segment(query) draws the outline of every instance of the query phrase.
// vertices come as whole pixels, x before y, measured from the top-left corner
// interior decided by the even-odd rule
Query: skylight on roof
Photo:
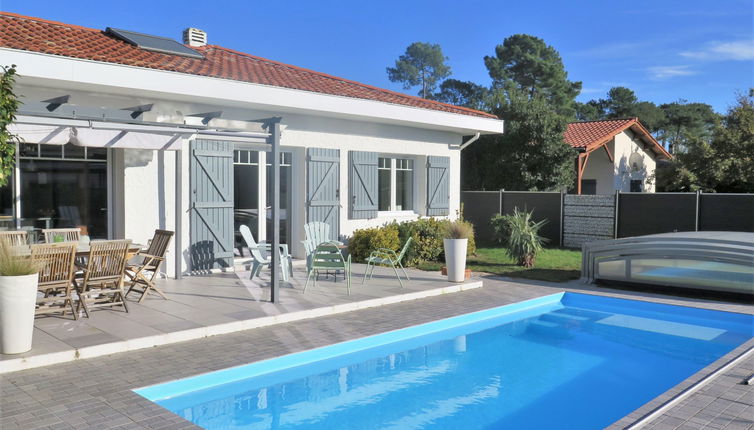
[[[125,30],[108,27],[105,32],[133,45],[145,50],[194,58],[203,59],[204,57],[198,52],[170,38],[156,36]]]

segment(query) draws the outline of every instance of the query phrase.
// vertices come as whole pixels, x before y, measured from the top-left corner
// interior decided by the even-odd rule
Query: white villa
[[[195,29],[186,30],[183,42],[116,29],[92,29],[3,12],[1,16],[0,65],[17,65],[17,93],[23,102],[12,130],[22,138],[12,184],[0,190],[0,229],[32,229],[84,226],[92,238],[128,238],[144,244],[158,228],[177,232],[165,268],[170,275],[233,267],[238,225],[247,223],[258,241],[270,234],[270,141],[280,138],[281,241],[288,243],[294,256],[302,257],[303,224],[315,220],[330,224],[333,237],[348,237],[355,229],[425,216],[455,216],[460,204],[460,150],[482,134],[503,133],[503,122],[487,113],[418,98],[207,44],[207,34]]]
[[[576,162],[577,178],[577,194],[613,194],[617,191],[626,192],[655,192],[655,172],[657,161],[670,159],[671,155],[662,146],[636,118],[578,122],[568,124],[564,137],[565,141],[579,152]]]

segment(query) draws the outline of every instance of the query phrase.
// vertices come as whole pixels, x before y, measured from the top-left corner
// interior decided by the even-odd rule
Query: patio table
[[[77,247],[76,254],[76,258],[84,258],[88,256],[90,249],[90,244],[79,243]],[[30,245],[21,245],[19,246],[14,246],[13,249],[14,254],[20,256],[31,256],[31,249]],[[139,244],[131,243],[128,249],[128,260],[134,256],[139,252],[144,249],[143,245]]]

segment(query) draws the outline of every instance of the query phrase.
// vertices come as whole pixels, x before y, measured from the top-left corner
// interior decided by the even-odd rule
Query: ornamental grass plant
[[[538,231],[547,223],[547,219],[537,222],[533,221],[533,212],[520,211],[516,207],[513,214],[505,215],[497,215],[491,219],[491,223],[497,240],[503,244],[509,257],[518,263],[518,265],[528,268],[533,267],[535,263],[537,254],[543,249],[543,245],[547,242],[547,239],[540,236]]]

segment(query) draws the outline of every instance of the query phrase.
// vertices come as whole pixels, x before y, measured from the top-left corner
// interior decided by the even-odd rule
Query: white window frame
[[[385,211],[378,211],[378,216],[396,216],[407,215],[416,213],[417,190],[416,159],[411,156],[396,154],[378,154],[378,171],[388,169],[381,167],[380,159],[388,159],[390,163],[390,199],[389,210]],[[412,171],[412,191],[413,200],[412,205],[414,209],[406,210],[398,210],[396,201],[397,193],[397,170],[408,170]],[[410,165],[410,169],[399,169],[397,166],[397,160],[408,160]]]

